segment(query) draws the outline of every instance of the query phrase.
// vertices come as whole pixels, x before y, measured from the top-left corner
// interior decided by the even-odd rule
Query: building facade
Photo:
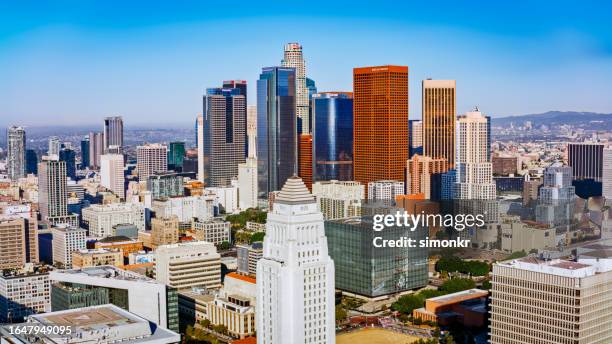
[[[12,126],[7,131],[7,174],[9,179],[16,180],[26,176],[26,133],[24,128],[20,127]]]
[[[94,204],[82,210],[82,220],[89,230],[89,235],[102,238],[115,235],[113,227],[122,224],[132,224],[137,227],[139,231],[145,231],[145,211],[142,204],[130,203],[111,203],[109,204]]]
[[[434,80],[428,79],[422,81],[422,110],[423,132],[423,155],[435,158],[442,158],[446,159],[450,168],[454,168],[455,160],[454,154],[455,150],[456,92],[456,80]]]
[[[106,117],[104,120],[104,129],[103,133],[104,141],[103,154],[109,152],[109,149],[119,149],[119,152],[123,146],[123,141],[124,137],[123,130],[123,120],[121,116],[114,116],[112,117]]]
[[[101,156],[100,167],[101,185],[105,187],[111,191],[121,199],[125,199],[125,195],[124,158],[123,154],[105,154]]]
[[[148,180],[148,177],[158,172],[167,172],[167,147],[160,144],[149,144],[137,147],[137,171],[140,180],[144,181]]]
[[[231,243],[231,237],[230,222],[214,219],[216,220],[202,221],[198,221],[196,220],[192,221],[192,230],[194,233],[194,238],[197,240],[210,242],[216,245],[219,245],[225,242]]]
[[[86,248],[86,229],[78,228],[67,226],[63,226],[61,227],[55,227],[51,230],[53,237],[52,250],[53,260],[54,264],[58,264],[65,268],[72,268],[72,256],[74,251],[80,250]]]
[[[338,219],[359,216],[361,213],[361,203],[365,198],[365,186],[358,182],[352,181],[340,181],[333,180],[329,181],[321,181],[314,183],[312,192],[317,202],[320,210],[323,214],[325,220]]]
[[[200,241],[193,241],[184,243],[159,246],[156,251],[156,279],[165,284],[178,289],[201,287],[209,289],[218,289],[221,285],[221,263],[220,256],[212,243]]]
[[[602,178],[603,160],[603,153],[604,145],[600,143],[580,142],[582,143],[567,143],[567,149],[568,165],[572,167],[573,179],[592,179],[599,182]]]
[[[48,312],[51,311],[50,294],[50,285],[49,274],[47,270],[43,268],[33,268],[35,269],[13,270],[8,270],[0,271],[0,323],[17,323],[22,322],[24,318],[32,314]]]
[[[433,158],[426,156],[421,156],[417,154],[407,161],[405,179],[405,184],[406,194],[423,194],[426,199],[437,199],[438,197],[432,189],[436,187],[432,185],[433,175],[440,175],[448,171],[449,167],[447,158]]]
[[[38,254],[38,235],[37,222],[35,218],[25,218],[18,216],[8,216],[0,215],[0,270],[23,267],[27,263],[38,263],[39,259]]]
[[[309,101],[309,91],[307,86],[305,61],[303,55],[302,46],[298,43],[287,43],[284,48],[284,57],[281,63],[281,67],[295,68],[295,101],[296,127],[301,126],[301,134],[310,134]]]
[[[399,195],[404,195],[405,185],[403,181],[395,180],[379,180],[377,181],[373,181],[368,183],[368,189],[367,198],[370,200],[395,200],[395,197]]]

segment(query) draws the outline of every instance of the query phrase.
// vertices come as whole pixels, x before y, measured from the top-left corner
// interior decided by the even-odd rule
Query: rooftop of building
[[[295,175],[287,179],[287,180],[278,194],[274,200],[274,203],[285,204],[301,204],[316,203],[315,199],[309,191],[304,183],[300,177]]]
[[[224,277],[227,278],[232,278],[247,282],[249,283],[256,284],[256,278],[240,274],[239,274],[235,272],[231,272]]]
[[[604,271],[609,271],[609,265],[604,262],[596,262],[592,264],[586,264],[568,260],[556,259],[548,260],[542,259],[532,256],[529,256],[518,259],[497,263],[498,265],[524,270],[549,274],[565,277],[578,278],[583,278],[595,275],[598,272]]]
[[[36,275],[48,274],[53,269],[51,266],[42,264],[38,265],[34,265],[29,263],[24,266],[25,267],[20,268],[4,269],[0,271],[0,277],[5,279],[18,278]]]
[[[203,303],[215,300],[215,293],[212,291],[205,288],[192,288],[190,289],[183,289],[178,291],[178,295],[184,298],[192,299]]]
[[[435,302],[439,304],[452,304],[461,302],[472,299],[488,296],[489,292],[488,291],[474,288],[475,289],[471,289],[462,291],[450,294],[440,296],[427,299],[427,301],[431,301]]]
[[[114,266],[106,265],[101,265],[103,266],[87,267],[78,269],[60,270],[53,271],[52,276],[66,274],[75,275],[79,275],[84,277],[99,278],[121,280],[159,284],[162,283],[155,280],[134,272],[124,270]]]
[[[103,243],[113,243],[132,242],[137,242],[137,240],[124,236],[110,236],[102,239],[98,240],[98,242]]]

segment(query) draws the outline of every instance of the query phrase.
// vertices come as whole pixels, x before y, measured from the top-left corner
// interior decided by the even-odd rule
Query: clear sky
[[[108,115],[123,115],[127,124],[188,124],[201,112],[201,97],[205,88],[220,86],[223,79],[246,79],[249,83],[249,104],[255,101],[255,82],[262,67],[281,64],[284,42],[298,42],[303,45],[309,77],[315,80],[320,91],[352,89],[352,67],[388,64],[408,65],[410,69],[410,118],[421,118],[420,81],[426,77],[457,80],[458,112],[465,112],[477,104],[483,112],[495,116],[565,110],[612,112],[612,6],[604,1],[394,1],[295,1],[269,2],[243,1],[93,1],[0,1],[0,125],[95,124]]]

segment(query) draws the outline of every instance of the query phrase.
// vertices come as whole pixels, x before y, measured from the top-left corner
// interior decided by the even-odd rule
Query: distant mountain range
[[[588,112],[558,111],[549,111],[544,113],[492,118],[492,126],[503,127],[509,126],[512,124],[515,126],[523,126],[525,122],[530,121],[533,127],[537,128],[542,125],[546,125],[550,128],[567,125],[588,130],[612,130],[612,114],[607,114]]]

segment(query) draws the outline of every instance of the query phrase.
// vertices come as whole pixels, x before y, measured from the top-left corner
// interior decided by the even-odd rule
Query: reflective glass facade
[[[312,96],[313,125],[313,169],[315,181],[334,180],[353,180],[353,101],[351,93],[320,93]]]
[[[295,95],[295,69],[282,67],[267,67],[262,69],[257,85],[257,143],[259,198],[266,198],[269,192],[279,190],[288,178],[297,172],[297,133]]]

